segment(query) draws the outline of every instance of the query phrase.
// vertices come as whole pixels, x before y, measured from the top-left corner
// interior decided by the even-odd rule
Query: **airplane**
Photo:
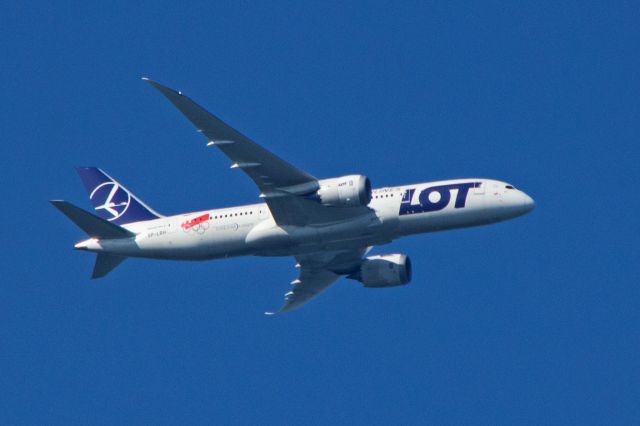
[[[242,256],[293,256],[299,273],[279,310],[265,313],[270,315],[293,310],[308,302],[342,277],[358,281],[367,289],[407,285],[412,279],[412,266],[409,256],[402,254],[367,255],[373,247],[384,245],[404,236],[496,223],[526,214],[536,206],[534,200],[524,192],[503,181],[481,178],[458,179],[375,188],[367,176],[357,174],[323,179],[319,179],[287,162],[240,133],[181,93],[146,78],[142,78],[165,96],[207,139],[207,146],[216,147],[232,161],[231,169],[241,169],[259,187],[261,203],[164,216],[154,210],[104,171],[95,167],[78,167],[77,170],[94,206],[94,213],[90,213],[66,201],[50,200],[53,204],[90,237],[74,245],[76,249],[98,253],[91,278],[104,277],[128,257],[183,260],[206,260]]]

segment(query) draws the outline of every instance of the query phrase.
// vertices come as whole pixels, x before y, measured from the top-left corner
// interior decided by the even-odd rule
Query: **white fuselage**
[[[350,220],[311,226],[277,226],[266,204],[255,204],[189,213],[129,224],[123,226],[137,235],[133,238],[110,240],[89,239],[76,244],[78,249],[137,257],[164,259],[203,260],[247,255],[270,256],[285,256],[329,250],[345,250],[385,244],[403,236],[493,223],[517,217],[531,210],[534,206],[533,200],[527,195],[504,182],[486,179],[458,179],[374,189],[368,212]]]

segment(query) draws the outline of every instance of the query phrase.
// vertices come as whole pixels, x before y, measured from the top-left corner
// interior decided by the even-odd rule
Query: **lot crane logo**
[[[95,210],[98,211],[103,210],[113,217],[107,217],[107,220],[112,221],[117,219],[123,215],[127,210],[131,202],[131,194],[120,186],[117,182],[109,181],[101,184],[92,191],[90,195],[90,199],[99,202],[104,199],[103,205],[96,205]]]

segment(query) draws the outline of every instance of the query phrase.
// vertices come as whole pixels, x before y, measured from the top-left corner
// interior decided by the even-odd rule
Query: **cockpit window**
[[[505,188],[508,189],[515,189],[514,186],[510,185],[506,185]]]

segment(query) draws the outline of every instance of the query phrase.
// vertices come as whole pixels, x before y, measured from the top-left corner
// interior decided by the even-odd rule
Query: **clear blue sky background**
[[[473,4],[436,2],[247,3],[175,2],[108,2],[102,5],[5,2],[0,10],[1,184],[0,423],[65,424],[285,424],[640,424],[640,306],[638,244],[640,10],[636,2],[488,2]],[[164,214],[257,201],[257,188],[220,153],[204,147],[206,142],[168,102],[139,78],[145,75],[183,91],[257,141],[315,176],[328,177],[352,173],[366,173],[377,186],[459,177],[491,177],[506,180],[532,194],[539,206],[532,214],[500,225],[407,238],[375,252],[407,252],[416,264],[412,285],[395,289],[369,290],[344,280],[304,309],[278,317],[264,317],[262,311],[279,306],[296,272],[292,259],[245,258],[199,263],[129,260],[103,280],[89,281],[94,256],[71,249],[84,234],[46,202],[61,197],[90,208],[74,165],[100,165]]]

